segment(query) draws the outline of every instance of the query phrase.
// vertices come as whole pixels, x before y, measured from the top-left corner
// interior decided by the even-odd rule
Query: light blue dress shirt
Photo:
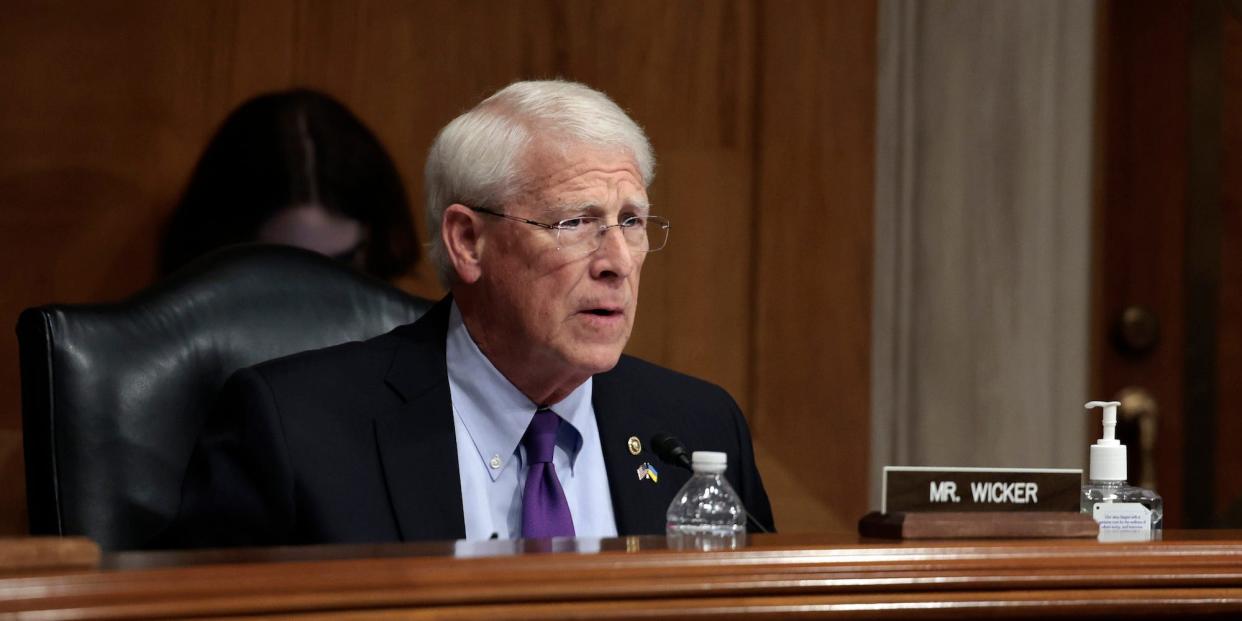
[[[528,469],[521,440],[538,407],[507,380],[481,352],[467,330],[456,303],[452,303],[446,345],[446,361],[453,410],[466,536],[468,540],[520,538],[523,489]],[[615,537],[617,533],[606,469],[592,402],[592,382],[590,378],[559,403],[549,405],[567,424],[561,424],[552,460],[566,497],[578,537]]]

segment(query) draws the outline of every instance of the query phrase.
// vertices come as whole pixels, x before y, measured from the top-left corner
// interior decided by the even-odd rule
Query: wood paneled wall
[[[1242,476],[1242,451],[1228,449],[1242,444],[1242,388],[1236,379],[1242,376],[1242,244],[1242,116],[1235,111],[1242,111],[1242,56],[1242,2],[1233,2],[1222,12],[1221,87],[1220,199],[1222,238],[1220,265],[1220,282],[1234,285],[1221,287],[1218,310],[1219,324],[1217,373],[1218,403],[1215,461],[1211,466],[1217,473],[1214,490],[1201,492],[1215,499],[1213,526],[1242,528]]]
[[[725,385],[749,414],[780,525],[787,531],[848,527],[866,509],[876,6],[871,2],[709,0],[701,2],[517,1],[349,1],[111,0],[72,2],[21,0],[7,3],[0,35],[0,222],[0,313],[12,326],[20,309],[42,303],[117,300],[153,282],[156,240],[200,149],[228,110],[255,93],[298,85],[322,89],[342,99],[377,132],[396,160],[414,197],[420,196],[423,154],[442,124],[500,86],[517,79],[558,76],[585,82],[609,93],[648,130],[660,161],[651,200],[675,225],[669,248],[647,262],[640,318],[630,352]],[[11,328],[0,333],[0,534],[25,530],[16,343]],[[399,283],[422,296],[439,293],[428,265]],[[421,227],[421,204],[411,206]]]

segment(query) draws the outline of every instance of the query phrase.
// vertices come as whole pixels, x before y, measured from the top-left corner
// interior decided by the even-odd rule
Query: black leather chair
[[[233,371],[271,358],[377,335],[418,317],[432,305],[315,253],[290,247],[249,245],[224,249],[200,259],[172,277],[121,303],[97,305],[56,305],[26,309],[18,320],[27,491],[31,534],[87,535],[109,551],[150,547],[177,513],[181,482],[201,426],[218,389]]]

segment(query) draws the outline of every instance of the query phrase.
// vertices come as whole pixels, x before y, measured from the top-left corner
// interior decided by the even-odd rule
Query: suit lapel
[[[375,418],[376,441],[389,495],[402,540],[465,538],[465,531],[452,408],[445,361],[445,341],[451,299],[446,297],[418,321],[397,330],[405,338],[399,343],[385,381],[404,403],[393,413]],[[647,444],[652,435],[664,429],[660,414],[639,402],[639,395],[614,376],[615,371],[595,376],[592,403],[595,411],[619,536],[664,533],[666,508],[690,475],[682,470],[663,464]],[[658,470],[658,481],[639,477],[638,468],[647,463]],[[631,436],[643,445],[637,456],[628,449]]]
[[[675,494],[688,478],[688,473],[662,463],[648,445],[650,437],[661,430],[661,421],[657,412],[653,412],[637,403],[635,392],[612,380],[611,372],[595,376],[593,390],[593,403],[612,497],[614,514],[619,536],[664,533],[666,511]],[[639,477],[638,470],[642,464],[649,464],[658,470],[658,481]],[[629,449],[630,437],[637,438],[642,446],[638,455],[633,455]]]
[[[455,434],[444,349],[450,298],[444,298],[419,321],[397,330],[404,338],[398,343],[385,382],[404,402],[394,413],[375,418],[376,441],[388,491],[402,540],[441,539],[464,539],[465,532]]]

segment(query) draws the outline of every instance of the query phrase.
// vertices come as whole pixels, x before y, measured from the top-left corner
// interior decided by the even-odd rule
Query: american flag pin
[[[657,469],[649,463],[644,462],[637,469],[637,475],[639,480],[648,479],[654,483],[658,483],[658,477],[659,475]]]

